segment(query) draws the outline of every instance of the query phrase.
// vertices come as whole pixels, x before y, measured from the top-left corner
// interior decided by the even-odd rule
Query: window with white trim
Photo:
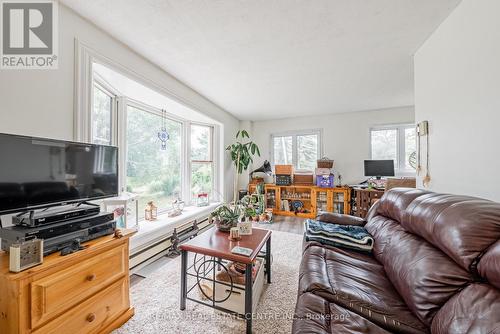
[[[274,165],[279,164],[292,164],[297,169],[314,170],[316,166],[316,160],[321,157],[321,130],[309,130],[311,131],[289,132],[281,134],[273,134],[271,137],[271,150],[272,162]]]
[[[126,107],[126,191],[139,195],[139,207],[144,208],[149,201],[154,201],[160,211],[170,208],[173,200],[181,195],[181,178],[182,170],[181,165],[182,123],[169,118],[163,119],[161,111],[142,105],[129,102]],[[164,123],[169,139],[165,149],[161,149],[161,144],[158,139],[158,124]],[[144,211],[140,210],[142,217],[144,216]]]
[[[416,137],[415,126],[410,124],[405,124],[403,125],[397,125],[379,126],[370,129],[370,145],[371,159],[376,160],[394,160],[394,164],[397,174],[415,174],[415,169],[411,164],[411,160],[415,157],[416,147]]]
[[[214,180],[213,176],[214,172],[213,155],[213,127],[199,124],[191,124],[190,129],[190,157],[191,169],[190,173],[191,181],[191,195],[193,200],[196,200],[198,193],[208,193],[210,198],[214,187]]]
[[[93,103],[91,119],[91,139],[93,143],[104,145],[109,145],[113,144],[113,122],[116,105],[116,95],[106,88],[96,80],[94,80],[93,87]]]

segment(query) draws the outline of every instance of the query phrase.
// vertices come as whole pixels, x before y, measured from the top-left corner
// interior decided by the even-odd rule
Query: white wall
[[[323,155],[335,160],[335,168],[343,177],[343,183],[353,183],[365,180],[363,160],[370,158],[369,141],[370,136],[369,131],[371,127],[379,125],[410,123],[414,123],[414,107],[402,107],[381,110],[341,113],[322,116],[313,116],[254,122],[250,125],[246,122],[240,124],[240,128],[250,129],[253,139],[260,147],[262,156],[255,159],[253,166],[257,168],[261,166],[264,160],[270,160],[271,150],[270,140],[271,134],[295,130],[322,129],[323,135]],[[245,174],[240,183],[240,187],[245,187],[249,177]]]
[[[500,140],[500,21],[498,17],[500,10],[500,0],[464,0],[421,47],[415,55],[415,104],[417,121],[428,120],[430,124],[430,172],[432,179],[429,188],[434,191],[473,195],[500,201],[500,189],[497,185],[497,181],[500,164],[499,146]]]
[[[185,101],[189,103],[208,116],[224,124],[223,143],[227,146],[239,127],[239,121],[234,117],[223,110],[158,67],[149,62],[110,36],[79,16],[68,8],[61,4],[59,8],[59,70],[0,70],[0,132],[38,136],[70,140],[74,139],[73,127],[74,95],[74,42],[76,38],[103,55],[146,78]],[[232,169],[226,154],[224,169],[226,178],[232,179]],[[225,196],[231,195],[231,184],[225,187]]]

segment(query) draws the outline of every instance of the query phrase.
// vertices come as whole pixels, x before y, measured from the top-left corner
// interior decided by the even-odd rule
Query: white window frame
[[[94,75],[90,92],[91,96],[90,113],[89,140],[92,141],[94,137],[92,130],[92,120],[94,101],[94,86],[98,86],[96,87],[103,92],[112,99],[111,102],[112,109],[111,112],[111,141],[110,145],[117,145],[118,137],[117,133],[118,123],[118,98],[120,93],[110,85],[102,78],[100,76]]]
[[[318,138],[317,148],[318,156],[317,158],[320,159],[323,155],[323,129],[310,129],[308,130],[290,131],[275,133],[271,134],[270,147],[269,146],[270,151],[271,163],[274,167],[275,163],[274,150],[274,142],[275,138],[284,137],[292,137],[292,161],[294,168],[298,168],[298,152],[297,137],[301,136],[312,135],[316,135]]]
[[[373,159],[372,144],[372,131],[389,130],[397,130],[397,149],[396,147],[398,157],[397,162],[395,165],[395,176],[415,176],[417,171],[403,168],[406,164],[405,159],[406,152],[405,151],[405,129],[415,129],[415,125],[410,123],[405,123],[403,124],[394,124],[382,125],[370,127],[369,134],[369,151],[370,159]]]
[[[189,199],[188,199],[191,204],[195,204],[195,200],[192,196],[191,192],[192,186],[192,163],[211,163],[212,181],[210,196],[211,196],[211,200],[217,200],[215,192],[216,188],[216,180],[215,173],[216,175],[215,153],[214,155],[215,147],[214,143],[215,141],[215,129],[214,125],[200,122],[188,122],[188,149],[187,156],[188,162],[187,167],[187,177],[189,184],[187,190]],[[208,127],[210,130],[210,153],[209,160],[191,160],[191,125]]]
[[[192,110],[203,113],[201,108],[186,100],[167,89],[99,53],[83,43],[79,39],[75,39],[75,70],[74,99],[74,141],[90,143],[92,139],[91,130],[92,126],[91,119],[93,104],[93,84],[96,79],[103,86],[109,90],[110,86],[95,74],[92,67],[94,63],[99,63],[139,83]],[[116,103],[113,122],[113,144],[120,148],[119,160],[120,159],[119,169],[120,187],[121,191],[125,191],[126,187],[126,139],[125,131],[126,127],[126,108],[129,103],[136,103],[144,107],[148,107],[152,110],[158,112],[158,109],[126,97],[119,92],[111,90],[116,96]],[[223,124],[205,124],[213,127],[212,139],[213,183],[212,200],[217,201],[223,200],[225,171],[224,169],[222,136]],[[190,193],[190,175],[191,171],[189,143],[190,135],[189,128],[190,120],[180,118],[175,115],[167,114],[169,118],[182,122],[181,172],[182,176],[181,185],[182,198],[186,203],[193,204]]]

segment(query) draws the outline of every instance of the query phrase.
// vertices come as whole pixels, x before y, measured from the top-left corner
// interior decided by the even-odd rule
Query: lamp
[[[272,174],[272,170],[271,165],[269,161],[265,160],[262,166],[258,168],[251,172],[250,173],[250,179],[252,179],[254,173],[259,172],[265,173],[267,175],[271,176]]]

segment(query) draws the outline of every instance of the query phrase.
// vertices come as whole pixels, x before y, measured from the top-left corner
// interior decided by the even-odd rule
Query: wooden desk
[[[0,251],[0,333],[12,334],[23,333],[108,333],[124,324],[134,313],[134,309],[130,306],[129,293],[129,238],[136,232],[124,230],[124,237],[107,236],[82,244],[89,247],[81,251],[63,257],[56,253],[46,256],[43,264],[19,273],[9,273],[9,255]]]

